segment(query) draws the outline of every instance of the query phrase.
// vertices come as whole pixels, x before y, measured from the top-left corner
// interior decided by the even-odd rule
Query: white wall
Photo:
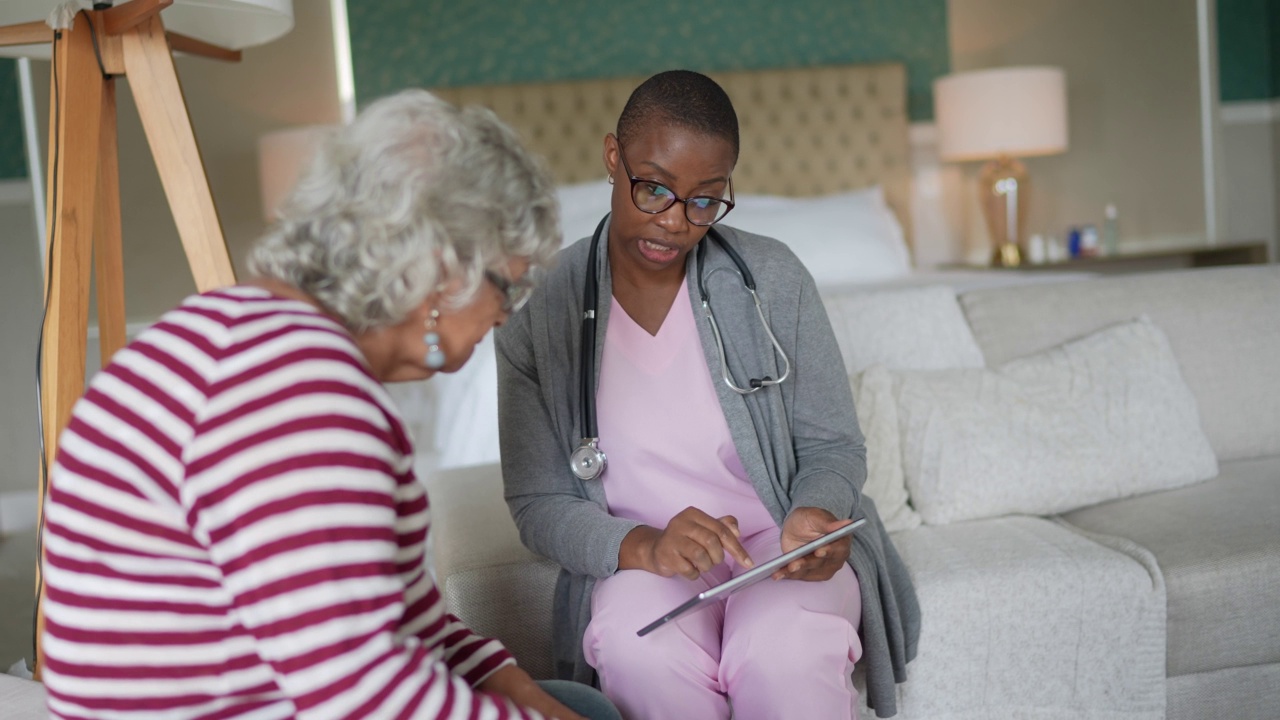
[[[1229,240],[1248,241],[1264,240],[1271,243],[1271,257],[1274,262],[1280,255],[1277,239],[1280,235],[1280,203],[1276,200],[1280,187],[1280,101],[1225,103],[1221,113],[1223,132],[1225,238]]]
[[[1064,67],[1068,79],[1069,151],[1059,156],[1026,159],[1032,186],[1027,232],[1063,235],[1070,224],[1101,223],[1104,206],[1113,201],[1119,208],[1123,241],[1131,243],[1203,242],[1206,232],[1198,71],[1196,0],[950,0],[948,5],[952,71],[1016,65],[1044,64]],[[988,246],[975,212],[964,218],[965,254],[982,258]],[[966,175],[976,174],[976,165],[965,165]]]
[[[22,522],[6,513],[10,506],[26,510],[31,505],[15,495],[34,494],[40,458],[36,395],[36,348],[42,297],[41,265],[29,184],[24,181],[0,181],[0,330],[0,404],[0,416],[4,423],[0,432],[0,534],[21,528]]]

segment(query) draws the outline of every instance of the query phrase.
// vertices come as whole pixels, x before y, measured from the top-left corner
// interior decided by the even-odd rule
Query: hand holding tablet
[[[867,521],[864,517],[818,538],[802,546],[758,566],[721,584],[703,591],[638,631],[638,636],[644,636],[666,623],[694,610],[698,609],[767,578],[786,567],[790,562],[807,555],[832,542],[851,535]]]

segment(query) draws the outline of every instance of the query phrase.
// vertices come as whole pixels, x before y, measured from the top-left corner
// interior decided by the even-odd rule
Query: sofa
[[[1081,395],[1080,376],[1104,375],[1132,355],[1122,344],[1118,362],[1081,366],[1090,339],[1132,326],[1172,354],[1163,371],[1178,387],[1121,388],[1102,424],[1123,434],[1134,423],[1162,433],[1144,440],[1142,427],[1118,440],[1098,432],[1105,450],[1091,451],[1087,429],[1063,438],[1054,433],[1080,419],[1014,409],[1024,422],[1015,430],[964,426],[965,438],[986,437],[962,462],[999,473],[1021,446],[1043,443],[1045,477],[1097,476],[1096,495],[1051,494],[1046,512],[977,507],[988,470],[965,480],[960,501],[935,502],[921,478],[929,468],[946,483],[946,454],[938,448],[939,409],[925,411],[924,432],[911,435],[902,419],[898,451],[881,453],[907,469],[902,510],[911,516],[890,533],[917,585],[924,621],[919,650],[897,695],[897,716],[905,719],[1084,718],[1137,720],[1206,718],[1269,719],[1280,717],[1280,265],[1191,270],[948,292],[966,341],[976,344],[984,368],[895,370],[901,389],[955,375],[973,382],[987,403],[995,385],[1068,369],[1077,374],[1064,391]],[[502,500],[501,473],[495,464],[425,473],[432,504],[435,571],[453,611],[478,631],[500,638],[534,676],[549,677],[551,607],[558,567],[524,548]],[[851,331],[836,300],[827,306],[847,361],[873,333]],[[907,321],[892,328],[905,347],[933,348],[943,341],[935,330],[913,333]],[[1037,482],[1035,464],[1017,469],[1007,495],[1017,496]],[[1167,431],[1173,396],[1185,395],[1180,429]],[[1109,479],[1103,451],[1121,454],[1126,470]],[[867,415],[869,455],[882,445]],[[873,406],[854,386],[861,419]],[[1023,360],[1043,354],[1053,362],[1027,365]],[[897,400],[905,414],[920,395]],[[1138,365],[1131,382],[1141,384],[1148,373]],[[1079,467],[1049,467],[1069,457]],[[954,409],[960,419],[973,415],[968,406]],[[889,526],[885,499],[875,498]],[[1151,490],[1153,478],[1168,487]]]

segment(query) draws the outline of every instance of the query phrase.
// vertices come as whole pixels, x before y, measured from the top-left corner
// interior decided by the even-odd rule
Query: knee
[[[849,671],[861,655],[861,646],[855,625],[842,616],[796,608],[771,621],[759,618],[726,629],[723,651],[722,669],[726,677],[744,677],[757,678],[762,682],[786,682],[786,678],[815,677],[828,674],[834,669]]]
[[[632,681],[662,683],[674,676],[687,675],[692,668],[714,665],[701,647],[674,625],[665,626],[644,637],[638,637],[634,631],[613,625],[598,624],[593,621],[584,640],[586,657],[591,665],[604,677],[625,677]]]

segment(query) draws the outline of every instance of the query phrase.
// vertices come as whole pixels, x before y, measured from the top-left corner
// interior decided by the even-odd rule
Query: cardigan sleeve
[[[824,509],[841,519],[855,516],[859,509],[861,493],[867,474],[865,439],[859,427],[849,382],[835,336],[811,275],[801,271],[794,347],[792,351],[794,386],[792,421],[793,446],[797,467],[791,486],[792,507],[810,506]]]
[[[556,415],[548,408],[546,383],[556,382],[561,389],[570,385],[577,376],[572,362],[538,363],[533,345],[531,315],[546,311],[546,301],[538,297],[497,332],[496,347],[499,384],[499,420],[502,464],[506,501],[526,547],[554,561],[571,573],[607,578],[617,571],[621,541],[639,522],[611,516],[606,509],[587,497],[581,481],[570,472],[568,461],[574,428],[570,419]]]

